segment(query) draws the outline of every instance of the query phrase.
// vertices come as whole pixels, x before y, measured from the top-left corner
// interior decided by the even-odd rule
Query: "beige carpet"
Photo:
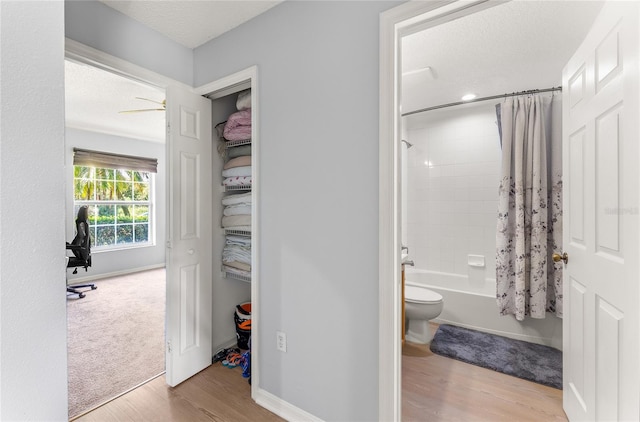
[[[165,269],[163,268],[96,281],[97,289],[86,293],[85,299],[67,299],[68,343],[69,418],[74,417],[126,391],[164,371]]]

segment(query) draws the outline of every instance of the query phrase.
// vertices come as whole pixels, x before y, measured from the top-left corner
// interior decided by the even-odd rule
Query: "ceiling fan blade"
[[[139,99],[149,101],[163,106],[164,108],[166,104],[166,100],[160,101],[162,102],[154,100],[142,97],[136,97],[134,98]]]

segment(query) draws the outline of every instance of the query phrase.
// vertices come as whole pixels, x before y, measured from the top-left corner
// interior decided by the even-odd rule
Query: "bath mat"
[[[444,356],[538,383],[562,390],[562,351],[550,347],[513,339],[446,324],[441,324],[436,332],[430,346],[431,352]]]

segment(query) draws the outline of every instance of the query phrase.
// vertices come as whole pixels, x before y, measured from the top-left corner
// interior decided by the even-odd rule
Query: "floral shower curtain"
[[[562,267],[552,261],[552,253],[562,251],[562,202],[561,115],[561,96],[536,94],[508,98],[499,106],[497,112],[502,144],[502,170],[499,190],[496,263],[497,301],[501,315],[514,315],[516,319],[522,321],[525,317],[544,318],[547,311],[562,317]]]

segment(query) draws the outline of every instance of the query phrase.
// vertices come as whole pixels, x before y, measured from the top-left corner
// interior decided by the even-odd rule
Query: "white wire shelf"
[[[243,191],[251,190],[253,186],[249,185],[245,185],[229,186],[223,185],[223,188],[224,192]]]
[[[251,276],[248,276],[236,273],[229,271],[223,270],[222,273],[223,277],[228,278],[234,279],[246,282],[251,282]]]
[[[252,232],[248,230],[227,229],[226,229],[225,227],[225,235],[235,235],[239,236],[250,237],[252,236]]]
[[[234,147],[236,147],[246,145],[250,145],[251,143],[251,139],[249,139],[247,140],[226,141],[225,144],[225,148],[228,149]]]

